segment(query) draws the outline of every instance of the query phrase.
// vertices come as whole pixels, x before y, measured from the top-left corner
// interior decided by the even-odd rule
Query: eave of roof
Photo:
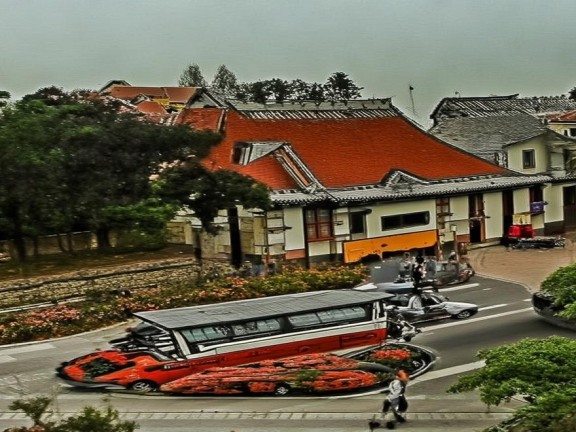
[[[464,178],[456,179],[448,179],[442,182],[431,182],[427,184],[403,185],[402,187],[371,185],[353,188],[332,189],[310,193],[306,193],[299,190],[276,190],[272,192],[271,197],[273,203],[278,206],[284,206],[305,205],[315,203],[332,203],[336,205],[345,205],[351,203],[363,203],[402,200],[408,200],[429,197],[464,194],[485,191],[493,191],[539,184],[554,181],[553,177],[545,174],[530,176],[520,175],[498,176],[486,176],[468,179]]]

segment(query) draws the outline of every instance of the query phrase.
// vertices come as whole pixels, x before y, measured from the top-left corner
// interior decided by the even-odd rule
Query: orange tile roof
[[[200,109],[183,109],[178,115],[175,124],[188,124],[200,131],[207,130],[218,132],[222,121],[225,114],[225,110],[218,108],[204,108]]]
[[[556,114],[552,114],[547,116],[548,121],[553,122],[560,122],[558,123],[567,122],[576,122],[576,112],[574,109],[573,111],[569,111],[562,113]]]
[[[230,169],[250,176],[268,185],[273,189],[288,189],[296,187],[294,181],[285,173],[274,157],[265,157],[245,166],[234,164],[231,159],[234,143],[245,141],[284,141],[290,143],[294,150],[325,187],[333,188],[377,184],[391,170],[400,169],[429,180],[446,178],[509,173],[505,169],[473,156],[434,138],[401,116],[380,118],[372,118],[289,120],[262,120],[248,119],[238,112],[230,111],[227,115],[224,140],[214,149],[207,159],[207,166],[213,169],[221,168]]]
[[[158,115],[167,115],[167,112],[161,104],[155,101],[145,100],[138,104],[136,108],[140,112],[145,114]]]

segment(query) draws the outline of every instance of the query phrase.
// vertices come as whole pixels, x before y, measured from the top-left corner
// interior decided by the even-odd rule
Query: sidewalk
[[[532,292],[539,291],[541,283],[547,276],[559,268],[576,262],[576,237],[572,236],[566,238],[566,248],[540,249],[507,249],[503,246],[491,246],[475,248],[468,251],[468,257],[472,266],[479,276],[487,276],[508,281],[524,284]]]

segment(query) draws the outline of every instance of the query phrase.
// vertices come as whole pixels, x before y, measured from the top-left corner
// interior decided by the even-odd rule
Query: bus
[[[120,386],[141,391],[157,390],[160,385],[209,368],[238,365],[304,354],[335,352],[379,344],[386,340],[388,320],[386,302],[393,294],[381,292],[366,292],[350,289],[307,292],[170,309],[139,312],[132,314],[141,321],[126,337],[110,341],[114,349],[96,352],[64,363],[57,369],[57,376],[70,384],[94,387]]]

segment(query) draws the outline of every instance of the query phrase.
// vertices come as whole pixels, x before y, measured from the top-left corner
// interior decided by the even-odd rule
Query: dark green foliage
[[[34,430],[42,430],[47,432],[133,432],[139,427],[134,421],[124,421],[120,420],[118,411],[109,406],[102,410],[91,407],[84,407],[80,414],[69,417],[58,422],[46,422],[42,421],[42,417],[48,413],[48,408],[52,401],[50,398],[43,396],[38,396],[28,399],[18,400],[12,403],[9,407],[13,411],[22,410],[33,422],[33,428],[19,428],[18,431],[23,432]],[[42,429],[37,429],[38,425]]]
[[[178,84],[179,86],[188,87],[205,87],[207,84],[200,70],[199,66],[195,63],[188,65],[182,73],[179,79]]]
[[[529,396],[533,402],[517,410],[516,416],[521,419],[523,426],[529,425],[529,430],[551,432],[569,430],[560,425],[573,425],[576,411],[576,349],[576,341],[568,338],[553,336],[545,339],[536,339],[528,338],[516,343],[480,351],[477,356],[485,362],[485,366],[459,379],[448,391],[455,393],[475,390],[479,390],[482,401],[489,405],[497,405],[516,396]]]
[[[343,72],[334,72],[327,80],[324,86],[326,100],[333,103],[336,102],[344,102],[352,99],[356,99],[360,97],[360,92],[363,88],[358,86]]]
[[[180,203],[194,212],[194,216],[200,220],[203,227],[208,233],[217,233],[217,227],[212,224],[214,217],[218,215],[218,210],[232,208],[238,205],[242,205],[246,208],[259,208],[265,210],[270,207],[269,191],[267,187],[243,175],[230,171],[221,170],[207,173],[195,160],[166,170],[161,174],[156,193],[164,200],[168,202]]]
[[[556,305],[564,307],[564,309],[560,314],[560,316],[571,319],[576,319],[576,263],[560,268],[548,276],[542,283],[540,287],[542,291],[552,294]]]
[[[100,249],[110,247],[109,233],[112,229],[133,231],[136,227],[148,234],[161,231],[166,221],[171,219],[177,208],[173,202],[169,206],[154,199],[154,188],[150,178],[160,172],[167,162],[183,161],[192,157],[203,158],[220,139],[218,135],[207,132],[197,132],[185,126],[166,127],[145,121],[139,116],[124,112],[116,101],[87,98],[84,91],[66,93],[53,86],[24,97],[20,102],[5,107],[0,122],[0,171],[2,175],[0,186],[0,225],[4,238],[13,240],[20,261],[24,261],[27,255],[25,239],[50,234],[86,230],[96,233]],[[218,201],[212,201],[212,205],[218,206]],[[204,174],[200,168],[198,175]]]

